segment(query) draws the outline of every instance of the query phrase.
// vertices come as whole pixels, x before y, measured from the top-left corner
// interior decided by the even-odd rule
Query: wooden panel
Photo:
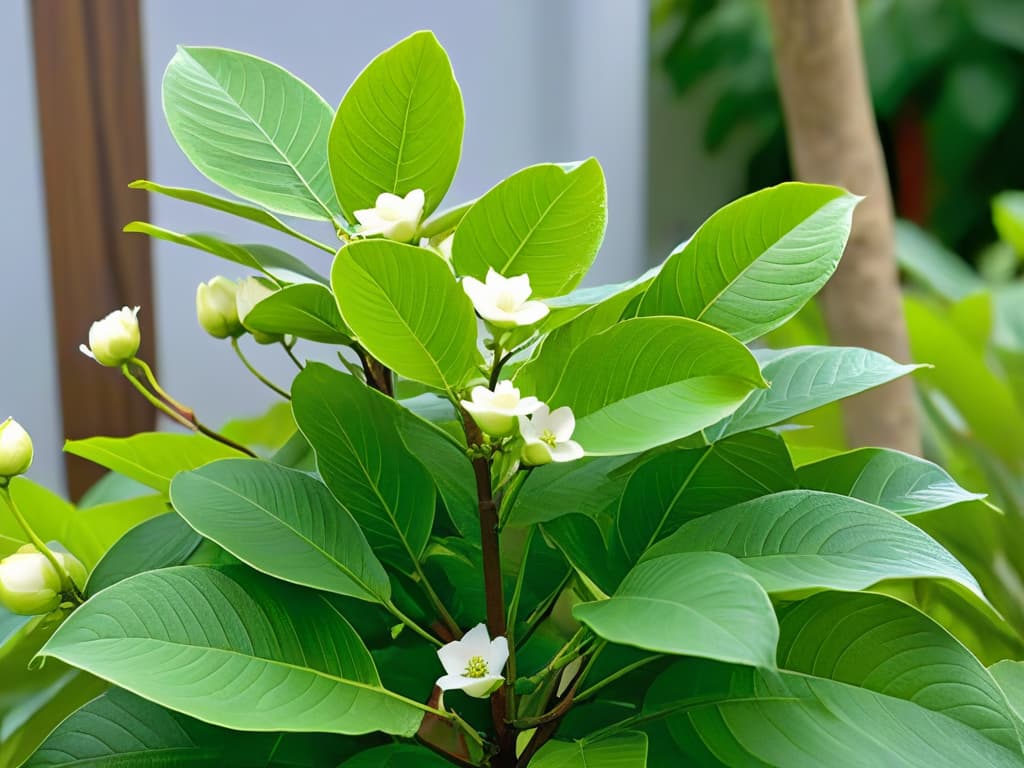
[[[122,305],[142,306],[142,357],[155,359],[153,324],[154,316],[148,239],[123,235],[120,228],[131,219],[148,219],[147,196],[127,189],[129,181],[147,176],[144,97],[138,0],[34,0],[32,4],[36,75],[47,210],[53,301],[65,436],[79,438],[100,434],[123,435],[154,428],[155,414],[115,370],[103,368],[79,353],[77,345],[86,340],[90,323]],[[100,474],[99,468],[74,457],[66,457],[69,492],[77,499]]]

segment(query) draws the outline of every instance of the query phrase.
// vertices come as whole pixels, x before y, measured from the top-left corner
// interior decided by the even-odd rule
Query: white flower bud
[[[196,299],[197,318],[201,327],[212,336],[220,339],[237,336],[244,332],[244,328],[239,320],[236,302],[237,284],[224,276],[216,276],[207,283],[200,283],[197,288]]]
[[[575,416],[567,405],[550,412],[548,405],[542,404],[531,418],[520,416],[519,421],[520,432],[524,441],[522,459],[525,464],[536,466],[553,462],[567,462],[581,458],[584,454],[582,447],[571,438],[575,428]]]
[[[472,277],[463,278],[462,285],[465,292],[470,298],[476,311],[485,321],[498,328],[509,328],[533,325],[545,317],[550,311],[548,306],[540,301],[528,300],[532,292],[528,275],[524,274],[510,278],[505,277],[490,268],[483,283]]]
[[[252,334],[254,340],[261,344],[269,344],[279,342],[283,337],[278,334],[270,334],[255,330],[246,325],[245,320],[256,304],[271,295],[276,290],[269,287],[260,279],[250,276],[238,284],[235,298],[237,316],[241,325]]]
[[[33,461],[33,446],[31,438],[18,422],[9,417],[0,424],[0,477],[7,478],[22,474],[27,471]]]
[[[80,345],[80,351],[105,366],[118,367],[132,359],[138,351],[140,343],[140,332],[137,315],[141,308],[124,308],[113,311],[104,318],[93,323],[89,331],[89,345]]]
[[[13,554],[0,561],[0,603],[10,611],[22,615],[36,615],[48,613],[58,607],[61,601],[61,580],[53,566],[46,557],[30,545],[26,545]]]
[[[377,197],[375,207],[370,209],[354,210],[353,214],[359,223],[356,232],[362,236],[382,235],[387,239],[408,243],[416,233],[423,213],[425,198],[423,189],[413,189],[404,198],[390,193],[382,193]]]
[[[510,435],[516,430],[519,416],[524,416],[534,413],[542,404],[537,398],[530,396],[521,399],[519,390],[508,380],[497,383],[494,391],[482,386],[474,387],[471,393],[471,400],[461,400],[462,407],[472,415],[473,419],[483,432],[493,437],[502,437]]]

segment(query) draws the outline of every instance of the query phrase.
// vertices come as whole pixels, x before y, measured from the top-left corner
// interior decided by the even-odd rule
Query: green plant
[[[177,765],[505,766],[784,765],[1024,766],[1016,713],[1022,705],[1013,664],[994,674],[935,620],[878,588],[942,586],[979,611],[988,603],[973,575],[914,521],[930,511],[975,498],[929,462],[889,451],[862,468],[858,452],[843,455],[837,471],[797,471],[775,424],[914,370],[865,350],[810,346],[771,352],[746,347],[796,314],[836,269],[857,198],[833,187],[789,183],[742,198],[714,215],[659,268],[628,284],[577,288],[601,245],[606,191],[598,162],[532,166],[499,183],[479,199],[434,216],[457,167],[463,122],[461,96],[444,51],[431,34],[421,31],[381,54],[358,76],[336,113],[295,77],[258,58],[222,49],[181,49],[165,75],[165,108],[172,131],[195,166],[246,203],[140,181],[139,186],[270,226],[334,256],[329,277],[283,251],[133,223],[126,228],[179,242],[259,271],[262,289],[238,289],[233,315],[223,280],[199,289],[199,319],[240,354],[242,329],[282,346],[301,368],[285,394],[291,405],[256,422],[211,430],[163,390],[131,344],[108,361],[159,408],[204,435],[151,434],[72,441],[67,449],[147,486],[174,510],[133,527],[93,566],[83,599],[68,593],[38,659],[82,670],[113,686],[66,719],[26,762],[29,767],[158,759]],[[342,240],[337,250],[295,230],[276,213],[322,221]],[[296,339],[338,346],[338,368],[298,359]],[[255,436],[277,448],[269,458],[256,458]],[[14,496],[35,486],[15,477]]]

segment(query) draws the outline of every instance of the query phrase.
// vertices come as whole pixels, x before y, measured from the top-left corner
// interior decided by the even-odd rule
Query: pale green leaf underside
[[[631,569],[610,599],[579,604],[572,609],[574,617],[591,628],[597,635],[611,642],[658,652],[700,657],[769,668],[774,668],[778,628],[770,600],[764,591],[736,559],[716,552],[695,552],[682,555],[671,555],[646,561]]]
[[[285,581],[373,602],[387,603],[390,598],[390,584],[386,572],[373,554],[357,523],[320,481],[304,473],[266,462],[246,459],[231,459],[212,463],[196,471],[178,474],[171,484],[171,501],[177,511],[194,529],[256,569]]]
[[[477,367],[482,361],[476,345],[477,323],[472,304],[442,258],[427,249],[381,240],[365,240],[348,245],[339,251],[333,266],[331,280],[343,320],[373,356],[404,377],[440,389],[456,390],[469,378],[478,374]]]
[[[383,689],[369,653],[351,626],[322,595],[261,576],[240,565],[220,568],[186,566],[139,574],[108,588],[75,611],[42,650],[41,655],[58,658],[161,705],[216,725],[241,730],[266,731],[294,731],[360,734],[378,730],[407,737],[416,733],[423,715],[423,707]]]
[[[818,292],[836,268],[850,230],[853,210],[859,199],[833,186],[787,183],[745,196],[713,214],[678,253],[671,256],[644,296],[639,308],[640,315],[677,315],[698,319],[723,329],[743,341],[752,341],[787,320]]]
[[[379,194],[386,192],[403,196],[417,187],[425,192],[424,217],[440,204],[459,163],[464,120],[462,97],[447,55],[432,32],[422,31],[413,34],[379,55],[360,74],[342,100],[330,130],[329,145],[330,170],[337,196],[345,215],[354,222],[352,211],[373,207]]]
[[[773,494],[729,507],[686,523],[678,531],[649,550],[644,558],[653,558],[676,552],[711,551],[725,552],[740,560],[769,593],[791,593],[827,589],[857,591],[887,579],[937,578],[950,580],[981,597],[980,587],[964,566],[922,530],[892,512],[859,500],[822,492],[797,490]]]
[[[606,221],[606,195],[604,175],[596,158],[571,166],[545,164],[529,167],[505,179],[480,198],[458,225],[452,248],[453,263],[458,274],[472,276],[482,280],[490,269],[509,277],[528,273],[535,298],[560,296],[576,286],[592,264],[603,239]]]
[[[541,749],[530,763],[530,768],[644,768],[647,764],[647,735],[641,732],[626,732],[621,734],[597,741],[589,742],[585,740],[573,742],[550,741]]]
[[[989,670],[999,686],[1016,716],[1024,722],[1024,662],[1012,660],[1003,660],[991,666]]]
[[[235,195],[280,213],[306,218],[331,221],[338,210],[327,164],[328,133],[334,116],[331,107],[305,83],[278,66],[253,56],[225,49],[196,47],[180,48],[165,72],[163,83],[163,103],[168,125],[183,152],[204,175]]]

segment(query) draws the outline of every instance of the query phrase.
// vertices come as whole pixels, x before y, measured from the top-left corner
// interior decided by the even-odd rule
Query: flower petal
[[[425,202],[425,194],[422,188],[417,188],[410,191],[404,198],[404,204],[411,214],[410,218],[420,218]]]
[[[548,315],[550,311],[549,307],[541,301],[526,301],[516,310],[515,314],[518,325],[525,326],[532,325],[538,322]]]
[[[516,415],[527,415],[535,413],[543,404],[539,399],[533,396],[528,396],[520,399],[520,400],[515,409]]]
[[[493,303],[490,296],[490,292],[486,285],[475,278],[466,276],[462,280],[462,286],[464,291],[470,298],[478,312],[481,305],[489,305]]]
[[[475,698],[487,698],[505,679],[501,676],[487,676],[482,678],[470,679],[470,683],[462,687],[462,690],[468,695]]]
[[[443,691],[454,690],[462,690],[476,679],[466,677],[460,674],[449,674],[441,677],[436,681],[435,685]]]
[[[538,442],[539,435],[540,433],[533,422],[525,416],[521,415],[518,417],[520,433],[523,438],[527,443]]]
[[[489,651],[491,640],[486,625],[482,623],[480,623],[465,633],[460,642],[464,649],[467,661],[471,656],[480,656],[486,659]]]
[[[567,462],[576,460],[581,458],[586,454],[580,445],[574,441],[570,440],[564,442],[556,443],[556,445],[550,449],[550,454],[553,461],[558,462]]]
[[[493,290],[499,289],[504,286],[505,282],[504,276],[494,270],[493,268],[489,267],[484,281],[487,286]]]
[[[473,654],[468,651],[463,645],[461,641],[452,641],[440,648],[437,652],[438,657],[447,674],[450,675],[462,675],[466,670],[469,659]]]
[[[509,650],[507,638],[504,636],[498,636],[491,641],[489,651],[487,658],[488,664],[488,671],[493,675],[499,675],[502,673],[509,656]]]
[[[555,436],[556,442],[560,443],[568,440],[571,438],[575,428],[575,418],[571,408],[567,406],[563,406],[551,412],[546,424],[546,426]]]
[[[387,208],[392,209],[400,209],[403,205],[404,202],[402,198],[392,193],[383,192],[377,197],[375,205],[377,209]]]
[[[512,294],[516,305],[521,305],[527,302],[532,292],[528,274],[524,274],[509,278],[505,282],[505,290]]]

